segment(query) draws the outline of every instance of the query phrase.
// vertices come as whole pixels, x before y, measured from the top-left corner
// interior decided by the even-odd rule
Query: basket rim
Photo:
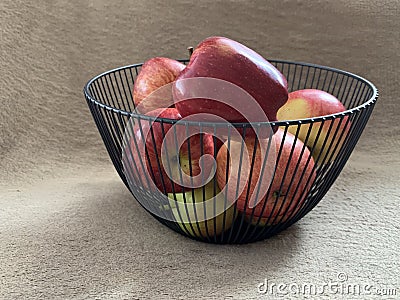
[[[342,112],[315,117],[291,120],[287,120],[263,122],[233,122],[228,125],[239,128],[247,127],[274,126],[287,126],[304,124],[308,124],[316,122],[324,122],[328,120],[333,120],[337,118],[344,118],[362,110],[376,102],[379,96],[379,92],[375,85],[365,78],[359,75],[340,69],[307,62],[297,61],[293,61],[278,59],[266,59],[272,63],[292,65],[315,68],[333,72],[353,78],[366,84],[372,91],[372,95],[368,100],[357,106],[346,110]],[[104,76],[128,69],[135,68],[142,66],[145,63],[135,63],[108,70],[97,75],[90,79],[85,85],[83,91],[87,100],[89,100],[100,107],[118,114],[134,118],[173,124],[179,121],[188,125],[203,126],[218,126],[219,123],[200,121],[183,121],[172,119],[148,116],[147,115],[116,108],[100,101],[94,98],[89,91],[89,88],[93,82]],[[188,62],[190,59],[176,59],[180,62]],[[221,123],[226,128],[226,123]]]

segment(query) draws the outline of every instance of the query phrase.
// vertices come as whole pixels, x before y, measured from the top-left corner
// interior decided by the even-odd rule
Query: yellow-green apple
[[[212,180],[204,186],[204,199],[203,196],[203,188],[198,188],[184,193],[176,193],[174,198],[174,194],[170,193],[168,195],[173,214],[180,227],[186,232],[195,237],[203,237],[219,235],[224,231],[230,228],[234,220],[234,208],[229,202],[225,203],[225,199],[217,184],[215,184],[215,199],[214,196],[214,180]]]
[[[307,141],[306,138],[309,130],[310,124],[301,124],[298,136],[311,149],[313,148],[312,154],[317,164],[328,163],[335,159],[342,146],[350,126],[350,120],[347,124],[347,115],[342,121],[339,119],[325,121],[322,127],[322,122],[315,122],[309,134]],[[346,109],[342,103],[334,96],[322,90],[309,89],[295,91],[290,93],[287,103],[280,108],[277,115],[279,121],[301,119],[309,118],[328,115],[345,111]],[[297,125],[291,125],[288,129],[292,134],[296,134],[298,127]],[[333,152],[337,146],[335,153]],[[317,132],[320,132],[319,137]]]
[[[213,137],[208,134],[195,134],[186,139],[185,136],[184,126],[169,124],[166,122],[161,123],[156,120],[153,122],[144,119],[136,121],[133,127],[133,132],[129,138],[130,151],[127,152],[128,156],[125,162],[131,162],[130,168],[134,180],[141,180],[144,188],[151,189],[155,186],[163,193],[179,192],[183,191],[182,185],[187,186],[201,186],[201,181],[206,180],[211,173],[214,165],[210,160],[205,159],[201,161],[202,155],[213,155],[214,151]],[[175,108],[160,108],[152,111],[146,114],[146,116],[177,120],[181,120],[181,116]],[[147,183],[147,180],[154,182],[154,185]],[[186,140],[181,144],[176,140]],[[200,176],[200,172],[204,172],[204,176]],[[176,126],[173,131],[172,126]]]
[[[139,112],[146,113],[155,109],[164,107],[165,108],[174,105],[172,97],[171,86],[167,86],[165,89],[161,89],[152,96],[154,97],[149,97],[151,94],[160,88],[169,84],[174,81],[179,74],[185,67],[185,65],[173,59],[162,57],[157,57],[147,60],[142,66],[140,72],[134,83],[133,94],[134,102],[136,107],[140,107]],[[145,102],[141,102],[146,98],[147,98]]]
[[[270,143],[275,145],[275,147],[270,147],[270,151],[276,151],[276,161],[263,166],[265,158],[261,157],[260,144],[269,142],[265,140],[258,140],[254,161],[252,163],[252,159],[255,149],[255,139],[246,139],[245,144],[248,151],[249,159],[250,164],[254,163],[251,181],[243,166],[238,173],[231,172],[232,160],[237,160],[237,157],[232,158],[228,153],[241,147],[241,143],[236,141],[231,141],[229,152],[226,143],[222,146],[217,156],[217,172],[216,176],[219,187],[224,190],[226,183],[226,169],[229,161],[229,175],[232,179],[232,183],[228,183],[227,198],[232,202],[237,201],[237,209],[244,214],[247,220],[253,215],[252,222],[260,220],[260,225],[267,225],[277,224],[285,221],[299,210],[315,178],[314,162],[307,147],[298,139],[288,132],[287,132],[283,141],[284,133],[280,128],[274,135]],[[264,177],[266,173],[265,169],[273,170],[274,176],[268,182],[263,193],[257,194],[258,181],[262,182],[261,186],[265,185]],[[236,184],[240,175],[240,181],[245,182],[245,189],[236,197]],[[257,198],[252,198],[255,194]]]
[[[278,109],[287,101],[288,95],[286,79],[273,65],[253,50],[233,40],[223,37],[209,37],[201,42],[194,51],[187,66],[179,75],[173,85],[173,93],[175,106],[183,117],[201,113],[219,116],[230,122],[251,122],[275,121]],[[212,78],[217,80],[199,80],[199,78]],[[260,118],[260,112],[268,119]],[[232,88],[222,82],[230,83]],[[238,89],[244,90],[242,94]]]

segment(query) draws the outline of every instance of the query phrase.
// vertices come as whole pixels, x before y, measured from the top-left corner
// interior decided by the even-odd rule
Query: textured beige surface
[[[0,261],[0,299],[119,299],[218,298],[249,299],[258,297],[257,284],[267,279],[276,283],[319,284],[335,279],[338,271],[348,274],[348,283],[397,288],[397,299],[400,294],[399,233],[400,229],[399,146],[399,56],[400,42],[399,2],[394,0],[314,1],[196,1],[111,1],[39,1],[1,0],[0,5]],[[191,241],[165,228],[143,211],[125,188],[113,169],[82,95],[82,87],[91,76],[113,67],[141,61],[156,55],[181,58],[186,56],[186,48],[211,35],[224,35],[241,41],[268,57],[313,62],[345,69],[365,76],[378,86],[381,96],[370,121],[349,162],[331,190],[317,207],[297,224],[278,236],[266,241],[242,246],[216,246]],[[343,296],[326,293],[312,298],[355,299],[382,298],[378,296]]]

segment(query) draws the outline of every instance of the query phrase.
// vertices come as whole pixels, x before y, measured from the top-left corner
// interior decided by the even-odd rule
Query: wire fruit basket
[[[302,218],[315,207],[324,196],[339,175],[358,141],[372,112],[378,96],[378,91],[372,83],[357,75],[344,71],[319,65],[279,60],[269,60],[287,79],[289,92],[304,89],[318,89],[328,92],[340,100],[347,110],[341,113],[299,120],[269,122],[260,124],[234,123],[227,125],[183,121],[178,124],[174,120],[163,118],[153,118],[136,112],[132,92],[135,79],[140,71],[142,64],[133,64],[108,71],[91,79],[84,88],[84,94],[90,110],[110,157],[123,182],[143,207],[160,222],[177,232],[193,239],[213,243],[248,243],[268,238],[287,228]],[[157,164],[159,169],[162,162],[150,159],[148,149],[141,154],[135,141],[127,152],[126,133],[135,126],[152,128],[153,123],[162,128],[163,135],[174,125],[187,129],[195,127],[200,130],[197,141],[203,155],[206,147],[204,135],[221,130],[228,132],[233,128],[238,129],[243,138],[236,146],[238,151],[235,157],[228,157],[234,143],[229,133],[223,141],[223,150],[217,148],[218,144],[214,136],[210,154],[216,162],[219,156],[226,156],[225,164],[218,164],[216,176],[200,188],[179,190],[167,188],[168,179],[163,172],[159,172],[157,191],[149,187],[140,172],[145,166]],[[276,163],[269,182],[262,181],[266,158],[259,160],[260,140],[255,136],[248,137],[245,133],[258,128],[268,128],[275,128],[270,132],[275,138],[275,142],[268,142],[267,152],[274,152]],[[247,159],[249,171],[240,192],[236,191],[236,202],[229,201],[230,194],[234,193],[234,187],[240,185],[240,174],[243,157]],[[238,174],[232,178],[231,185],[227,185],[232,160],[238,161],[239,167]],[[254,189],[249,182],[256,176],[260,183]],[[156,149],[157,146],[153,136],[152,144],[145,146]],[[225,186],[231,187],[230,191],[219,192]],[[303,144],[299,138],[302,133],[306,139]],[[157,181],[152,173],[148,181]],[[317,147],[323,148],[318,153],[314,151]],[[265,190],[265,194],[259,193],[260,187]],[[271,143],[275,145],[275,150],[271,150]],[[194,208],[187,205],[196,202]],[[257,205],[249,206],[251,200]],[[189,60],[178,60],[186,64]],[[211,197],[213,201],[204,201]],[[222,207],[221,212],[215,212]]]

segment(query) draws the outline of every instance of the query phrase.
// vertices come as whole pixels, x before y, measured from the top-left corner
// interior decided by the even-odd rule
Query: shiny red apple
[[[287,101],[288,95],[286,79],[276,68],[260,55],[253,50],[233,40],[223,37],[211,37],[202,41],[195,49],[186,68],[179,75],[173,85],[173,91],[175,106],[183,117],[200,113],[216,115],[230,122],[252,122],[275,121],[278,109]],[[220,79],[215,81],[207,80],[197,80],[200,78],[207,78]],[[221,81],[225,81],[233,87],[226,85]],[[266,116],[268,121],[262,115]]]
[[[302,124],[299,129],[298,138],[305,142],[310,149],[313,149],[312,154],[317,164],[327,163],[334,160],[342,146],[351,125],[347,116],[340,120],[339,118],[334,120],[326,120],[324,123],[320,122],[314,122],[309,134],[310,124]],[[295,91],[290,93],[287,103],[280,108],[277,115],[279,121],[290,120],[296,120],[315,117],[328,115],[342,112],[346,110],[345,106],[334,96],[324,91],[315,89],[304,89]],[[291,125],[288,129],[292,134],[296,134],[298,127],[297,125]],[[306,141],[307,135],[309,135]]]
[[[136,107],[140,106],[139,112],[146,113],[152,110],[173,105],[171,86],[157,92],[154,97],[151,97],[142,102],[146,98],[161,87],[165,86],[174,81],[179,74],[185,67],[185,65],[173,59],[162,57],[156,57],[148,60],[143,64],[137,77],[134,83],[133,94],[134,102]]]
[[[225,188],[226,182],[226,169],[229,163],[229,175],[232,180],[228,185],[227,194],[227,198],[232,203],[237,201],[237,209],[244,214],[248,219],[253,214],[251,222],[256,223],[260,219],[259,225],[267,225],[275,224],[286,221],[298,211],[315,178],[314,162],[307,147],[298,139],[288,132],[283,141],[284,133],[280,128],[275,134],[271,143],[275,143],[275,148],[269,148],[276,153],[276,164],[267,164],[264,168],[263,177],[267,173],[267,169],[273,172],[272,182],[261,177],[262,167],[264,159],[261,155],[260,146],[261,143],[266,144],[268,140],[258,140],[257,147],[253,163],[252,161],[255,145],[254,139],[246,139],[245,146],[247,147],[250,164],[254,164],[251,180],[242,167],[239,172],[230,172],[234,160],[238,160],[238,157],[230,157],[226,142],[221,148],[217,156],[217,180],[218,184],[221,189]],[[257,192],[257,183],[260,179],[261,185],[266,187],[266,194],[261,196],[259,199],[250,200]],[[239,174],[241,182],[245,183],[244,189],[238,196],[236,201],[236,184],[239,179]],[[230,145],[230,152],[236,151],[241,148],[241,143],[233,140]]]
[[[204,155],[213,155],[214,151],[213,137],[208,134],[197,134],[193,135],[188,139],[185,138],[185,126],[169,124],[165,122],[162,123],[156,120],[153,123],[149,120],[144,119],[140,120],[136,120],[133,129],[133,133],[129,140],[130,150],[125,153],[128,157],[125,162],[130,161],[130,170],[133,180],[140,180],[143,187],[152,189],[152,181],[162,193],[183,192],[182,184],[183,186],[201,185],[201,180],[206,180],[211,172],[212,162],[206,159],[201,163],[200,158]],[[181,120],[181,116],[175,108],[156,109],[146,114],[146,116],[177,120]],[[186,140],[180,145],[176,140]],[[199,176],[201,171],[204,172],[204,177]]]

